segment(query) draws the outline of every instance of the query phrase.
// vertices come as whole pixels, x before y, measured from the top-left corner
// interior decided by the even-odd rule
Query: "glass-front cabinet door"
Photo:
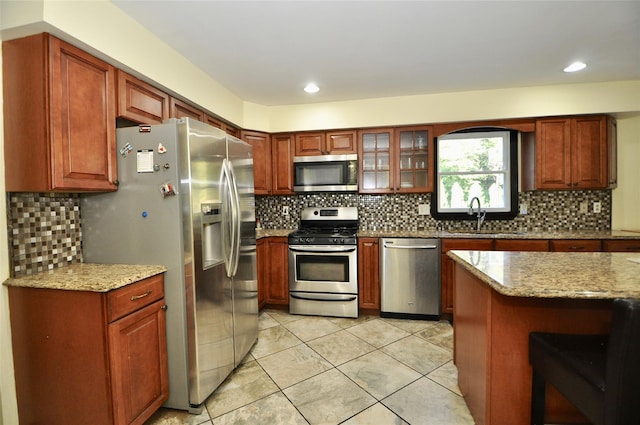
[[[393,138],[394,134],[393,129],[368,129],[359,132],[359,136],[360,160],[361,158],[360,170],[359,191],[363,193],[387,193],[393,191],[394,177],[394,159]]]
[[[433,191],[433,162],[432,155],[434,151],[433,148],[432,127],[428,126],[420,126],[418,127],[407,127],[396,129],[396,150],[395,155],[398,161],[398,165],[395,177],[396,181],[395,188],[397,192],[411,193],[420,192],[429,192]]]
[[[360,130],[359,136],[360,172],[359,189],[360,193],[424,193],[433,191],[433,154],[434,150],[431,126],[408,127]]]

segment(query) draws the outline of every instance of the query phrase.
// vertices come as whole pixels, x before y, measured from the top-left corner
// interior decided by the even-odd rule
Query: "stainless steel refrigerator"
[[[118,192],[81,196],[82,249],[84,262],[166,265],[165,298],[167,306],[167,332],[170,394],[165,406],[197,413],[202,410],[202,404],[246,355],[257,338],[258,317],[254,195],[252,147],[246,143],[204,123],[185,118],[169,120],[161,125],[121,128],[117,130],[118,168]]]

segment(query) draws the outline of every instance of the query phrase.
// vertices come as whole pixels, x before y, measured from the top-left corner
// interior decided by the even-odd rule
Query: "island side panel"
[[[486,331],[484,338],[488,346],[477,345],[480,338],[472,339],[455,336],[458,332],[462,336],[474,331],[482,331],[476,324],[467,330],[467,320],[457,321],[457,317],[465,316],[462,311],[454,313],[454,329],[456,362],[462,353],[466,356],[483,359],[487,362],[480,372],[457,364],[461,390],[477,424],[517,424],[530,422],[531,368],[528,359],[528,334],[533,331],[576,333],[609,333],[611,321],[611,300],[555,299],[512,297],[501,295],[461,266],[456,264],[455,277],[456,308],[465,306],[481,311],[477,304],[486,304],[488,308],[485,315]],[[585,419],[553,388],[548,386],[546,421],[553,423],[574,423]],[[484,376],[486,380],[484,392],[481,383],[470,384],[465,381],[480,380]],[[479,287],[490,293],[478,298],[478,294],[482,292]],[[484,397],[483,407],[476,405]],[[478,394],[465,393],[463,386],[468,390]],[[475,322],[482,321],[476,317]]]
[[[490,326],[491,312],[491,292],[488,286],[476,283],[476,277],[464,269],[460,269],[457,265],[454,269],[454,359],[458,372],[458,385],[477,425],[484,425],[490,423],[488,416],[490,404],[489,383],[489,374],[491,338]]]

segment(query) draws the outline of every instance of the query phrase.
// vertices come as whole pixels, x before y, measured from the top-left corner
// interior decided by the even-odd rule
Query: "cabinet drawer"
[[[640,252],[640,240],[603,240],[603,251],[608,252]]]
[[[441,250],[442,254],[443,254],[450,250],[492,250],[494,244],[492,239],[442,239],[441,244]]]
[[[495,245],[495,250],[500,251],[540,251],[545,252],[549,250],[549,244],[548,240],[526,239],[517,240],[511,239],[497,239]]]
[[[110,323],[159,299],[164,298],[163,274],[153,276],[136,283],[128,285],[108,293],[108,322]]]
[[[601,249],[601,244],[600,240],[550,240],[551,247],[551,251],[564,252],[599,252]]]

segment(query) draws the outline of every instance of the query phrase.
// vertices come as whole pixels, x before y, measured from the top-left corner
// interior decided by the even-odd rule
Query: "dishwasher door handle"
[[[387,242],[385,243],[384,244],[384,248],[403,249],[436,249],[439,247],[436,245],[398,245],[390,244]]]

